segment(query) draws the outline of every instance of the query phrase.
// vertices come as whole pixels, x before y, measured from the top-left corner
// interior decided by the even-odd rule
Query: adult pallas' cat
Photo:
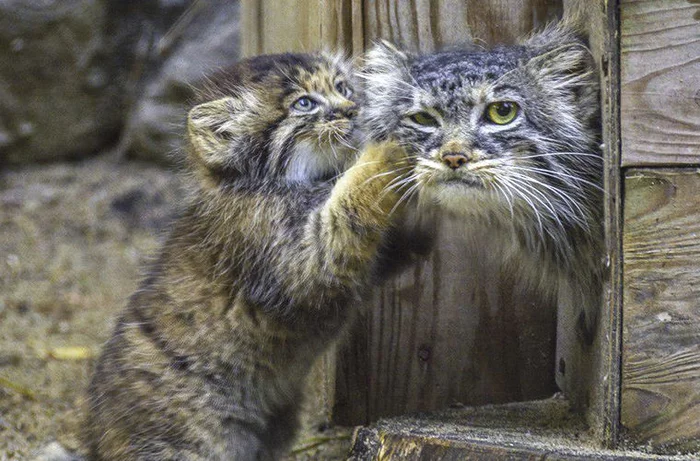
[[[476,47],[415,56],[382,43],[368,53],[365,73],[367,98],[363,121],[373,140],[395,139],[418,159],[413,178],[421,198],[434,198],[441,206],[465,217],[465,226],[487,228],[484,244],[493,250],[493,257],[503,259],[547,296],[554,296],[560,288],[566,286],[579,310],[560,312],[560,338],[575,334],[586,344],[593,342],[603,268],[602,184],[603,168],[600,146],[598,83],[592,57],[578,31],[575,18],[548,27],[518,45],[484,49]],[[556,379],[564,387],[563,365]]]
[[[94,460],[266,460],[281,457],[293,439],[304,380],[314,360],[339,334],[352,318],[359,294],[368,286],[394,209],[401,197],[391,186],[407,168],[403,151],[394,144],[369,146],[356,163],[337,180],[333,179],[356,159],[351,144],[357,110],[352,73],[344,61],[320,55],[282,55],[255,57],[213,78],[188,117],[188,169],[195,181],[191,199],[139,290],[132,296],[98,362],[89,391],[88,441]]]

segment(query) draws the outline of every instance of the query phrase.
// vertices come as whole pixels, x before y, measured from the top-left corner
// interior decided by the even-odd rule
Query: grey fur
[[[493,257],[502,259],[538,287],[543,296],[552,298],[564,286],[568,286],[585,309],[575,314],[565,329],[574,324],[588,345],[594,339],[603,265],[602,187],[603,165],[600,147],[599,96],[598,81],[593,59],[573,20],[548,27],[517,45],[483,49],[477,48],[454,50],[425,55],[412,55],[386,43],[379,43],[368,53],[362,77],[365,81],[366,103],[361,113],[362,125],[372,140],[394,139],[406,148],[417,163],[414,177],[422,204],[438,202],[441,206],[465,217],[465,226],[488,226],[493,237],[487,244],[494,249]],[[486,105],[498,101],[515,101],[521,110],[512,123],[498,126],[485,118]],[[452,150],[469,159],[464,166],[453,170],[440,160]],[[439,124],[434,128],[411,121],[410,115],[422,111],[432,114]]]

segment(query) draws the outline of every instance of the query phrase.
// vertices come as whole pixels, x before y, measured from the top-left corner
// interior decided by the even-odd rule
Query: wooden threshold
[[[472,460],[580,460],[613,461],[650,460],[687,461],[699,459],[698,454],[667,456],[622,449],[615,450],[599,448],[590,434],[582,417],[570,411],[568,402],[563,398],[557,397],[545,400],[478,407],[455,408],[428,414],[419,414],[382,420],[371,426],[358,428],[355,432],[349,461],[383,460],[428,460],[433,461]]]

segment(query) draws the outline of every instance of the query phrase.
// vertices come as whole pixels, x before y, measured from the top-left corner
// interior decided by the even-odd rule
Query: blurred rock
[[[181,148],[184,131],[187,103],[193,95],[193,88],[207,73],[237,61],[239,56],[239,7],[237,1],[225,0],[195,0],[166,33],[155,41],[143,91],[130,113],[122,145],[132,157],[170,163],[174,160],[172,154]]]
[[[116,139],[123,124],[129,95],[133,93],[138,77],[138,45],[148,39],[152,27],[147,20],[157,14],[157,0],[142,0],[135,2],[116,0],[0,0],[0,162],[19,163],[81,157],[97,151]]]

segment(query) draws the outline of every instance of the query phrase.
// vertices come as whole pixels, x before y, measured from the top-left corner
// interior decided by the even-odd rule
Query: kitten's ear
[[[586,83],[594,75],[595,63],[582,28],[575,20],[568,20],[548,27],[529,38],[524,44],[533,54],[526,64],[526,68],[539,78],[548,80],[557,87],[569,85],[575,86]]]
[[[242,98],[225,97],[200,104],[192,108],[187,117],[187,135],[189,146],[187,158],[191,170],[200,181],[207,186],[215,186],[224,176],[228,177],[241,172],[241,159],[235,155],[244,150],[244,144],[245,133],[253,129],[248,115],[256,104],[253,100],[246,101]]]
[[[374,45],[367,53],[364,60],[363,72],[367,74],[376,74],[393,73],[398,71],[408,73],[408,69],[412,56],[407,53],[402,51],[388,41],[381,40],[374,43]]]
[[[213,167],[225,163],[227,150],[231,136],[228,126],[232,120],[232,113],[235,108],[235,102],[233,98],[228,97],[197,105],[191,109],[188,115],[187,128],[188,136],[191,146],[191,154],[205,164]]]

